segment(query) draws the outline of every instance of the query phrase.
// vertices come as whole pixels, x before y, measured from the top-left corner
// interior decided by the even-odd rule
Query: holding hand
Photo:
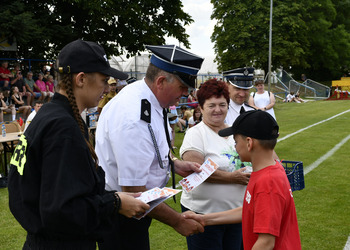
[[[204,232],[204,221],[199,218],[198,219],[198,220],[186,217],[185,214],[188,214],[189,212],[183,212],[181,218],[173,228],[179,233],[184,236],[186,236],[186,237],[191,235],[200,233]],[[190,213],[194,213],[192,212],[190,210]]]
[[[134,198],[140,196],[140,193],[134,193],[118,192],[118,194],[120,198],[121,206],[119,210],[119,213],[129,218],[145,213],[145,211],[149,209],[150,207],[149,205],[141,201]]]
[[[175,168],[175,172],[180,175],[180,176],[185,177],[194,172],[201,172],[200,167],[201,166],[199,163],[187,161],[175,160],[177,161],[174,161]]]
[[[251,173],[244,173],[244,172],[246,169],[246,167],[242,168],[241,168],[233,172],[232,173],[232,182],[237,184],[246,185],[248,184],[250,177]]]

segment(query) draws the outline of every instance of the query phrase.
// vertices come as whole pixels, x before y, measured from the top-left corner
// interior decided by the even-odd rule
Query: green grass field
[[[302,245],[304,250],[323,249],[343,249],[350,234],[350,188],[349,184],[350,176],[350,155],[350,139],[331,155],[320,162],[319,166],[305,176],[305,189],[301,191],[294,191],[294,196],[297,212]],[[302,161],[305,169],[323,156],[350,134],[350,111],[335,118],[317,125],[279,142],[276,147],[276,151],[281,160]],[[342,112],[350,109],[350,101],[311,101],[303,104],[291,103],[277,103],[275,107],[276,116],[280,127],[280,138],[306,127],[329,118]],[[25,232],[14,219],[8,208],[8,202],[7,189],[3,188],[0,192],[0,249],[21,249],[25,238]],[[186,249],[186,240],[171,228],[154,220],[150,229],[151,249]],[[179,194],[176,205],[171,198],[166,202],[173,208],[180,212]],[[184,135],[176,132],[175,144],[179,149]]]

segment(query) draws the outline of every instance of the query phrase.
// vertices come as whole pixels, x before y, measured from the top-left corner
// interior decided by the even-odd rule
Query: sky
[[[197,55],[205,58],[202,68],[200,72],[212,72],[212,73],[216,71],[216,64],[212,62],[215,56],[214,53],[213,44],[210,38],[214,29],[215,21],[211,20],[210,17],[212,13],[213,6],[210,2],[210,0],[182,0],[183,6],[183,10],[191,16],[194,21],[191,25],[185,26],[187,34],[189,35],[189,41],[191,45],[189,51]],[[176,39],[172,38],[167,38],[166,41],[167,44],[172,44],[179,45],[179,43]]]
[[[213,46],[214,46],[210,38],[212,34],[214,28],[215,22],[210,19],[212,12],[213,7],[209,0],[182,0],[183,6],[183,10],[191,16],[194,21],[191,25],[185,26],[186,32],[189,36],[190,47],[189,51],[205,59],[199,72],[201,74],[213,73],[217,73],[217,65],[214,61],[215,56]],[[177,39],[168,37],[166,40],[166,44],[171,45],[180,45]],[[122,62],[118,62],[123,65],[122,66],[121,70],[128,71],[130,68],[130,60],[126,60],[125,66]]]

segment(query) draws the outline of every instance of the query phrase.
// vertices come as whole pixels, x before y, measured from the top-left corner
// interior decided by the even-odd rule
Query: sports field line
[[[345,245],[343,250],[350,250],[350,236],[349,236],[347,241],[346,245]]]
[[[304,172],[304,176],[320,165],[321,163],[330,157],[342,146],[349,140],[350,140],[350,134],[341,141],[325,154],[318,159],[313,163],[305,168]],[[345,245],[343,250],[350,250],[350,235]]]
[[[350,109],[349,109],[331,117],[321,121],[308,126],[297,131],[287,135],[284,137],[277,140],[277,142],[283,141],[284,140],[290,137],[306,130],[310,128],[323,123],[330,120],[335,118],[348,112],[350,112]]]
[[[341,141],[325,154],[318,159],[310,165],[306,167],[304,171],[304,175],[308,174],[310,172],[317,167],[324,161],[334,154],[337,150],[347,142],[350,138],[350,134]]]

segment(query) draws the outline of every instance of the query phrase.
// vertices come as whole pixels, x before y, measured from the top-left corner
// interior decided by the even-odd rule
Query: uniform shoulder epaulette
[[[151,123],[151,103],[146,99],[142,99],[141,102],[141,108],[140,119],[148,123]]]

